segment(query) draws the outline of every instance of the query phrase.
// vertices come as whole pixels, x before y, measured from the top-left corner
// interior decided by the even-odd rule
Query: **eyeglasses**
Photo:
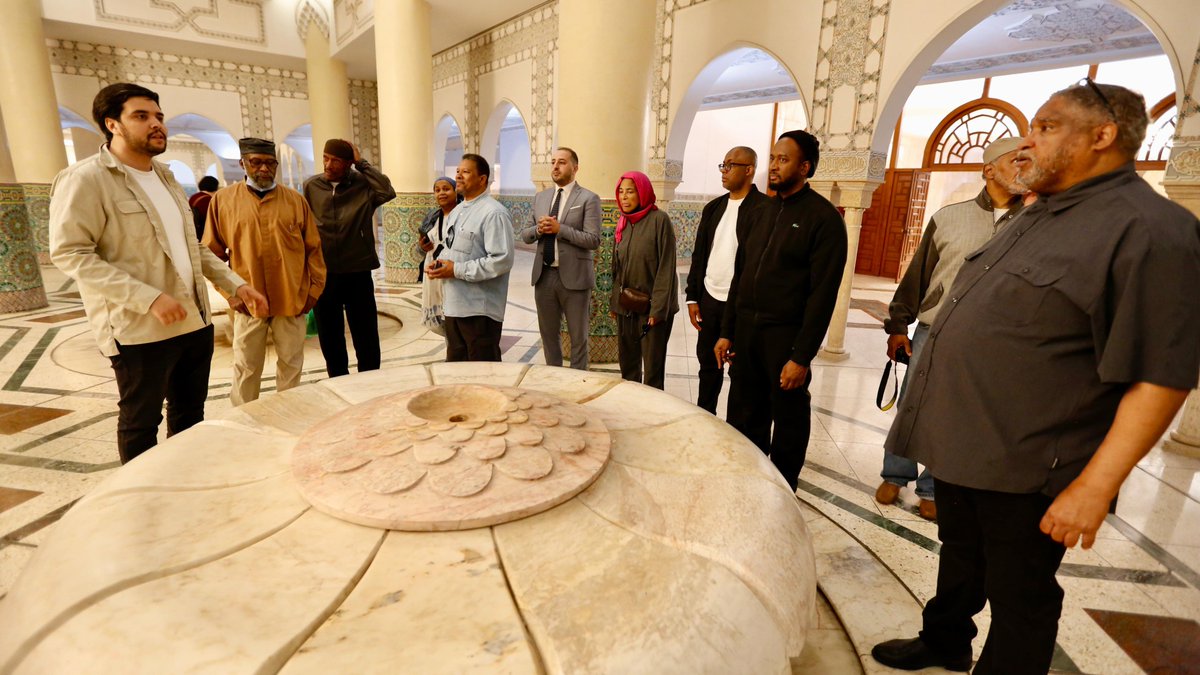
[[[257,169],[261,167],[272,168],[276,168],[278,165],[278,161],[273,159],[267,159],[263,160],[259,159],[243,159],[243,162],[252,169]]]
[[[1093,80],[1089,77],[1085,77],[1077,83],[1080,86],[1086,85],[1091,89],[1102,102],[1113,121],[1117,121],[1117,116],[1115,110],[1106,96]]]
[[[740,166],[745,167],[754,165],[746,163],[726,162],[717,165],[720,172],[725,173],[733,169],[733,167]]]

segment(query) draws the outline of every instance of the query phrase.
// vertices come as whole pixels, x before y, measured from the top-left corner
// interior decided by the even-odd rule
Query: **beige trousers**
[[[261,380],[266,354],[268,330],[271,335],[277,357],[276,378],[276,391],[283,391],[299,385],[302,372],[304,343],[306,335],[306,316],[256,318],[235,312],[233,326],[234,379],[230,397],[233,405],[238,406],[257,399],[260,392]]]

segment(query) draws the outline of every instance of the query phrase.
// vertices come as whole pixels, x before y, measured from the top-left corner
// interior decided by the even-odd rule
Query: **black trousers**
[[[1012,494],[969,488],[935,479],[938,510],[938,531],[941,545],[936,595],[924,608],[921,638],[931,648],[950,655],[969,653],[972,638],[978,633],[972,617],[990,601],[991,626],[974,674],[1045,674],[1050,667],[1064,595],[1054,576],[1067,549],[1039,530],[1039,523],[1053,499],[1043,494]]]
[[[651,327],[645,337],[641,336],[647,317],[643,315],[626,315],[622,314],[617,316],[618,332],[618,359],[623,379],[640,383],[663,390],[665,386],[665,364],[668,344],[673,322],[675,316],[668,317],[664,322]]]
[[[717,405],[724,378],[724,371],[722,366],[718,364],[714,352],[715,346],[720,334],[725,303],[714,298],[702,286],[698,304],[701,320],[697,341],[696,352],[699,364],[699,376],[697,405],[715,415]]]
[[[157,444],[158,425],[162,422],[164,399],[167,405],[168,436],[181,432],[203,420],[214,344],[214,331],[211,325],[184,335],[156,342],[134,345],[117,345],[119,354],[110,358],[119,393],[118,437],[117,444],[121,463],[125,464]]]
[[[786,391],[780,388],[780,374],[789,358],[798,328],[785,326],[759,327],[740,322],[737,327],[733,349],[735,355],[731,368],[731,386],[727,408],[727,421],[768,455],[772,462],[792,488],[796,489],[799,474],[805,462],[811,426],[810,395],[807,387],[811,381],[811,369],[802,387]]]
[[[447,345],[447,362],[468,361],[488,361],[497,362],[501,361],[500,339],[502,332],[502,323],[486,316],[479,315],[467,317],[446,317],[444,325]]]
[[[373,283],[370,271],[346,273],[331,273],[327,275],[326,285],[314,308],[320,346],[326,365],[327,373],[331,378],[348,374],[349,364],[345,336],[346,323],[348,323],[360,373],[380,368],[381,354],[376,303]]]

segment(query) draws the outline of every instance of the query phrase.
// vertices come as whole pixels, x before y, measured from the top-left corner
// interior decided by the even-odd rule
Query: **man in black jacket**
[[[713,351],[719,363],[732,363],[736,348],[737,362],[732,368],[727,420],[766,453],[794,490],[806,456],[810,427],[810,367],[831,320],[847,256],[847,237],[844,222],[835,207],[806,183],[815,172],[819,158],[819,141],[809,133],[798,130],[782,134],[771,150],[768,186],[778,194],[756,211],[745,236],[741,236],[720,338]]]
[[[732,279],[739,239],[743,237],[754,210],[769,199],[753,185],[757,161],[756,152],[748,147],[740,146],[729,150],[720,166],[722,187],[730,191],[705,205],[698,228],[685,291],[689,319],[698,332],[696,354],[699,361],[699,388],[697,405],[715,414],[724,376],[723,365],[716,360],[714,347],[721,334],[722,318]]]
[[[349,363],[345,340],[345,327],[348,323],[360,372],[378,369],[382,361],[372,271],[380,266],[375,239],[374,212],[381,205],[395,198],[396,194],[387,176],[366,161],[353,143],[340,139],[331,139],[324,145],[323,160],[324,172],[305,181],[303,192],[317,221],[327,271],[326,286],[314,309],[319,339],[329,378],[348,374]]]

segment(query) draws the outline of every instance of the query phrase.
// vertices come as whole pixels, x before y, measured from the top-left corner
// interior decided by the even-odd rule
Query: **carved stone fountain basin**
[[[799,656],[814,608],[815,576],[812,550],[798,504],[783,480],[755,447],[717,418],[666,393],[596,373],[518,364],[437,364],[396,368],[328,380],[264,398],[175,436],[117,472],[77,504],[55,528],[0,606],[0,673],[99,672],[470,673],[789,673],[789,658]]]

